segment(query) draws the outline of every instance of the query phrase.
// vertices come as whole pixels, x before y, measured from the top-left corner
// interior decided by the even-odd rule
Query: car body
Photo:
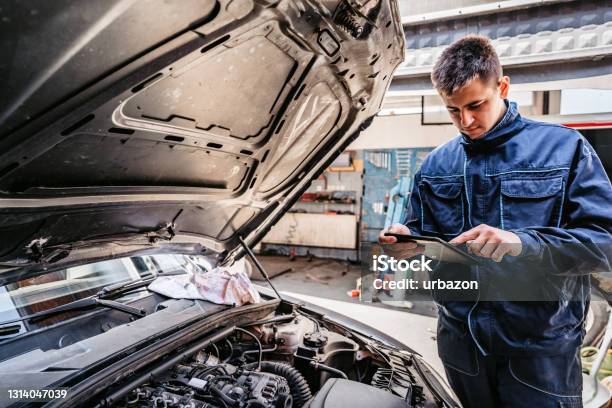
[[[263,302],[234,307],[198,300],[166,298],[146,288],[159,275],[207,273],[205,265],[228,266],[245,255],[245,245],[254,246],[318,176],[371,121],[380,108],[384,94],[405,50],[397,3],[390,0],[92,0],[86,4],[59,0],[52,2],[24,1],[3,6],[0,74],[5,85],[0,110],[0,379],[7,392],[1,405],[98,406],[164,406],[203,407],[332,406],[334,400],[363,406],[375,394],[380,406],[455,406],[445,387],[416,353],[379,332],[333,313],[289,299],[280,300],[263,290]]]
[[[182,395],[175,387],[170,392],[167,379],[154,382],[152,378],[177,373],[178,367],[202,365],[189,359],[205,357],[212,368],[215,356],[228,354],[226,366],[241,368],[253,363],[245,355],[258,350],[236,335],[236,327],[247,328],[257,334],[264,349],[263,361],[283,362],[300,370],[315,396],[330,378],[327,368],[345,373],[357,393],[383,389],[390,399],[380,401],[380,406],[431,406],[448,407],[457,406],[445,382],[421,356],[402,343],[366,325],[329,310],[286,296],[280,301],[269,288],[258,287],[263,299],[261,303],[240,306],[218,305],[203,300],[173,299],[148,290],[147,285],[158,277],[193,273],[193,265],[209,263],[206,259],[196,262],[193,256],[163,254],[118,259],[77,266],[26,279],[0,288],[1,318],[0,382],[13,390],[66,390],[62,397],[52,398],[32,395],[22,399],[2,394],[0,401],[1,406],[46,402],[51,406],[129,406],[137,393],[148,392],[139,406],[147,406],[156,398],[166,398],[169,407],[173,396]],[[50,309],[49,304],[58,302],[62,306],[99,294],[110,287],[102,297],[119,302],[125,307],[146,311],[142,317],[111,308],[102,307],[80,308],[6,324],[10,313],[22,318],[36,311],[47,313]],[[364,407],[352,394],[340,391],[341,402]],[[324,338],[322,346],[313,347],[312,332],[320,333]],[[314,369],[302,361],[314,358],[325,370]],[[187,393],[184,405],[192,401]],[[196,394],[194,406],[200,406]],[[234,345],[226,348],[228,340]],[[212,337],[217,341],[207,342]]]

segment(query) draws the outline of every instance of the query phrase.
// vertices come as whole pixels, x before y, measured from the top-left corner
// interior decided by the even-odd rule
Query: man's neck
[[[508,109],[508,107],[505,101],[506,100],[501,99],[500,102],[501,106],[500,107],[500,112],[498,116],[498,118],[493,126],[482,134],[481,136],[473,140],[478,140],[484,137],[490,132],[497,127],[504,117]]]
[[[497,120],[492,128],[492,129],[496,127],[506,114],[508,107],[504,99],[503,98],[500,102],[501,107],[500,112],[500,113]]]

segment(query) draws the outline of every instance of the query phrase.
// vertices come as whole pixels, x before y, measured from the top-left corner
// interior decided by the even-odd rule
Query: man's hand
[[[410,231],[408,227],[402,224],[392,224],[389,228],[384,230],[379,234],[378,241],[382,246],[384,253],[396,259],[407,259],[423,252],[423,248],[418,246],[416,242],[406,242],[398,243],[396,238],[394,237],[384,235],[386,232],[399,234],[410,235]]]
[[[522,244],[520,238],[514,233],[489,226],[484,223],[461,234],[448,243],[456,245],[467,243],[468,252],[478,256],[491,259],[499,263],[505,255],[518,256],[522,251]]]

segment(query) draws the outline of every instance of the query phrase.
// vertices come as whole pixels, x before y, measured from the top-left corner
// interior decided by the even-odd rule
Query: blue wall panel
[[[379,233],[385,226],[393,222],[400,222],[412,185],[412,179],[420,167],[423,160],[433,148],[404,148],[402,149],[388,149],[368,150],[364,151],[364,194],[362,202],[361,235],[362,241],[375,242]]]

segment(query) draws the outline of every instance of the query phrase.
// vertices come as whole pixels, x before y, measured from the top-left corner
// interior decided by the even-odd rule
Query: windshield
[[[93,295],[102,288],[109,285],[137,280],[142,276],[144,262],[134,262],[130,257],[121,259],[105,261],[54,271],[40,276],[25,279],[0,287],[0,322],[8,321],[42,311]],[[19,329],[15,328],[10,332],[14,335],[21,334],[27,330],[26,324],[20,323]],[[55,319],[45,319],[42,325],[48,325],[58,320]]]
[[[186,272],[190,265],[196,264],[205,269],[210,269],[212,264],[202,257],[193,257],[175,254],[130,257],[93,263],[52,271],[40,276],[26,278],[0,287],[0,319],[1,339],[12,337],[65,320],[73,316],[74,312],[65,313],[34,322],[29,321],[7,324],[1,323],[11,321],[95,295],[104,287],[155,277],[161,274],[169,275]]]
[[[210,269],[210,263],[202,257],[193,257],[175,254],[166,254],[162,255],[140,256],[104,261],[52,271],[40,276],[26,278],[0,287],[0,326],[2,339],[13,337],[38,328],[48,326],[73,316],[74,311],[46,318],[35,323],[29,321],[5,324],[1,322],[8,322],[95,295],[104,287],[154,277],[160,274],[173,274],[187,272],[189,264],[196,264],[206,269]]]

